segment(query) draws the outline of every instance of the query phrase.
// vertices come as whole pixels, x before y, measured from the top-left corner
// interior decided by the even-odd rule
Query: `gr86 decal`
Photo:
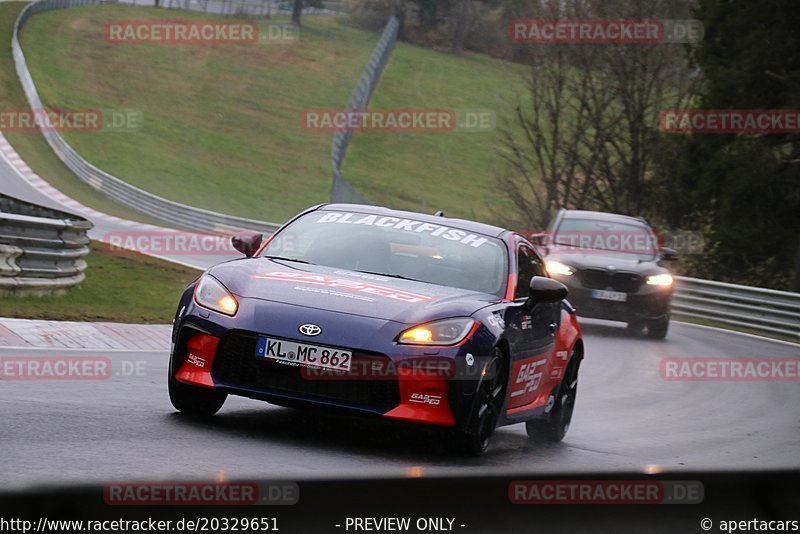
[[[539,356],[519,361],[513,365],[511,377],[512,381],[510,389],[510,397],[513,398],[525,396],[524,402],[529,402],[534,399],[542,381],[546,358]]]

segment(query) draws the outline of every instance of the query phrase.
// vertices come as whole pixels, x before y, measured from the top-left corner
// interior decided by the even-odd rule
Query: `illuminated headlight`
[[[572,268],[564,264],[557,261],[547,261],[546,264],[546,269],[550,275],[561,275],[568,276],[573,274]]]
[[[451,345],[459,343],[465,338],[472,328],[475,323],[471,318],[456,318],[432,322],[414,327],[401,333],[397,341],[402,344],[421,345]]]
[[[195,302],[201,306],[229,316],[234,316],[238,310],[238,303],[234,296],[227,289],[224,285],[210,275],[203,275],[197,285],[194,295]]]
[[[671,286],[673,283],[673,277],[669,274],[660,274],[648,276],[646,280],[646,284],[650,285],[661,286]]]

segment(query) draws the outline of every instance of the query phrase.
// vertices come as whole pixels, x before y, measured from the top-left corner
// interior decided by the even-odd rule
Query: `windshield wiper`
[[[294,262],[299,263],[313,265],[311,262],[305,260],[275,256],[260,256],[263,258],[275,260]]]
[[[380,276],[395,278],[411,281],[426,283],[430,283],[422,280],[404,276],[403,275],[386,273],[358,270],[355,272]]]

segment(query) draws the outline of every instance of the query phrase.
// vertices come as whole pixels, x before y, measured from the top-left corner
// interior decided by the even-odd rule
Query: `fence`
[[[289,15],[292,11],[292,2],[284,0],[159,0],[158,6],[173,9],[181,9],[226,16],[247,17],[269,17],[275,15]],[[321,14],[328,15],[345,14],[345,0],[322,1],[322,7],[307,7],[303,9],[303,15]],[[138,6],[156,6],[156,0],[118,0],[122,3]]]
[[[42,134],[56,154],[80,179],[105,195],[127,206],[166,222],[176,227],[190,230],[217,233],[228,233],[244,230],[253,230],[268,234],[272,233],[281,225],[274,223],[255,220],[218,213],[186,205],[160,197],[133,186],[93,165],[80,156],[63,138],[57,131],[42,127]],[[102,0],[41,0],[30,4],[23,9],[15,23],[12,39],[12,50],[18,76],[29,104],[34,110],[44,108],[26,63],[25,57],[19,42],[19,32],[29,18],[37,13],[48,10],[113,3],[118,2]]]
[[[737,328],[742,328],[766,335],[788,338],[796,342],[800,342],[800,294],[685,277],[676,277],[677,283],[672,305],[673,315],[708,320]]]
[[[362,110],[367,108],[375,88],[396,44],[399,30],[399,21],[396,17],[392,16],[386,25],[380,39],[373,52],[354,90],[351,94],[346,106],[346,110]],[[348,147],[354,133],[352,130],[339,130],[333,135],[331,158],[334,174],[331,192],[331,202],[339,202],[368,204],[367,199],[357,191],[343,178],[341,168]]]
[[[85,276],[86,263],[84,259],[89,253],[89,238],[87,233],[93,226],[88,220],[74,215],[31,204],[9,196],[0,194],[0,293],[28,293],[47,294],[63,292],[83,281]]]

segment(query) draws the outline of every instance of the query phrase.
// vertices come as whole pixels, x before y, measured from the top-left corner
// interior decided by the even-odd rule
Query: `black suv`
[[[581,316],[627,322],[630,329],[639,333],[645,329],[649,338],[663,339],[667,333],[670,315],[670,303],[673,290],[673,279],[666,266],[679,258],[674,250],[660,247],[656,234],[643,218],[598,212],[561,209],[544,233],[534,234],[533,239],[545,259],[547,271],[552,277],[568,286],[570,302]]]

